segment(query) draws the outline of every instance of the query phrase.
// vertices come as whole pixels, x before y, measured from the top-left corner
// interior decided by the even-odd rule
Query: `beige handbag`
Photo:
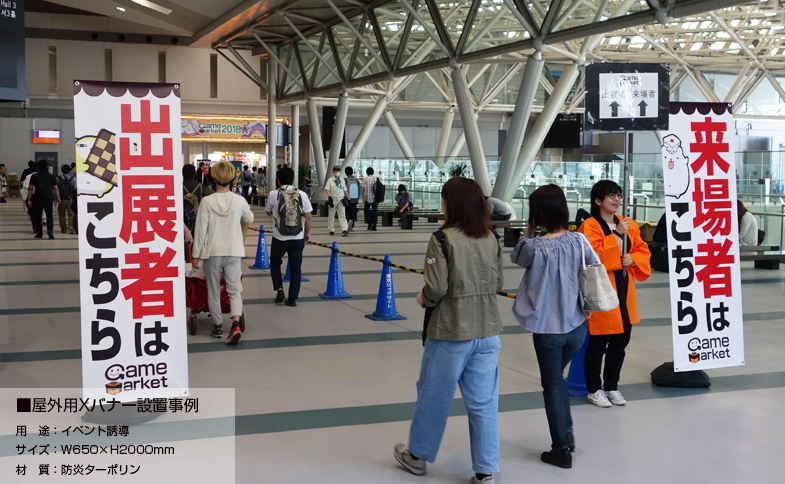
[[[580,282],[580,289],[584,298],[584,311],[591,312],[605,312],[619,307],[619,300],[616,292],[610,281],[607,270],[603,264],[599,263],[587,265],[585,255],[584,244],[588,244],[590,249],[599,262],[599,258],[585,235],[579,234],[581,240],[582,266],[579,272]]]

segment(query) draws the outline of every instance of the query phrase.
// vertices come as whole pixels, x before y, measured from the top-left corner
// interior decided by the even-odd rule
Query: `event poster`
[[[670,103],[670,128],[662,136],[663,177],[668,235],[669,269],[674,360],[674,367],[677,372],[744,365],[743,320],[737,206],[734,121],[729,103]]]
[[[140,398],[170,398],[188,394],[188,384],[184,263],[179,85],[74,81],[75,134],[78,213],[83,386],[85,398],[126,401],[135,401]]]

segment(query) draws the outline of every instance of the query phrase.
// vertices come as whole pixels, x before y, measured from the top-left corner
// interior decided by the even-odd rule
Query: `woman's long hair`
[[[739,198],[737,201],[738,222],[740,228],[743,216],[749,211],[744,204]]]
[[[490,211],[485,197],[480,187],[474,180],[461,177],[454,177],[447,181],[443,187],[441,193],[445,208],[445,222],[441,229],[453,227],[458,229],[467,236],[478,239],[486,237],[492,230]]]

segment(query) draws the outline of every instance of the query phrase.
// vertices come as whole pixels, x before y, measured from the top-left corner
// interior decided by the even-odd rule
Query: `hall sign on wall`
[[[585,103],[586,107],[584,129],[591,130],[617,131],[621,130],[634,131],[650,131],[667,129],[669,120],[670,70],[669,64],[615,63],[591,63],[585,65],[585,88],[586,92]]]
[[[181,135],[183,141],[234,142],[265,143],[267,139],[265,135],[268,118],[264,117],[203,116],[202,116],[182,115],[181,120]]]

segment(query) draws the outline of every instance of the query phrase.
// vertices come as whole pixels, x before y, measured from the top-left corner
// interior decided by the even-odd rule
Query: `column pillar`
[[[578,64],[574,63],[566,67],[561,75],[534,126],[525,141],[518,157],[516,165],[502,199],[507,202],[511,202],[517,188],[523,179],[536,153],[542,144],[544,139],[567,98],[578,75]]]
[[[295,176],[294,186],[299,188],[299,128],[300,124],[299,105],[291,105],[292,119],[292,128],[291,151],[291,163]]]
[[[464,128],[464,132],[474,175],[474,179],[480,186],[486,195],[491,195],[491,187],[488,169],[481,143],[478,124],[474,115],[474,111],[465,77],[460,66],[455,66],[452,71],[452,79],[456,97],[456,101],[458,106]]]
[[[501,156],[495,184],[492,192],[492,196],[499,199],[503,199],[509,184],[512,180],[510,178],[514,170],[534,101],[544,63],[540,52],[536,52],[528,58],[520,86],[513,114]]]
[[[273,59],[269,58],[267,63],[268,85],[269,89],[267,98],[268,106],[268,126],[267,139],[268,157],[267,170],[268,186],[270,190],[276,189],[276,169],[277,171],[276,151],[277,147],[276,142],[276,124],[277,104],[276,91],[277,87],[276,83],[277,79],[277,64]]]

